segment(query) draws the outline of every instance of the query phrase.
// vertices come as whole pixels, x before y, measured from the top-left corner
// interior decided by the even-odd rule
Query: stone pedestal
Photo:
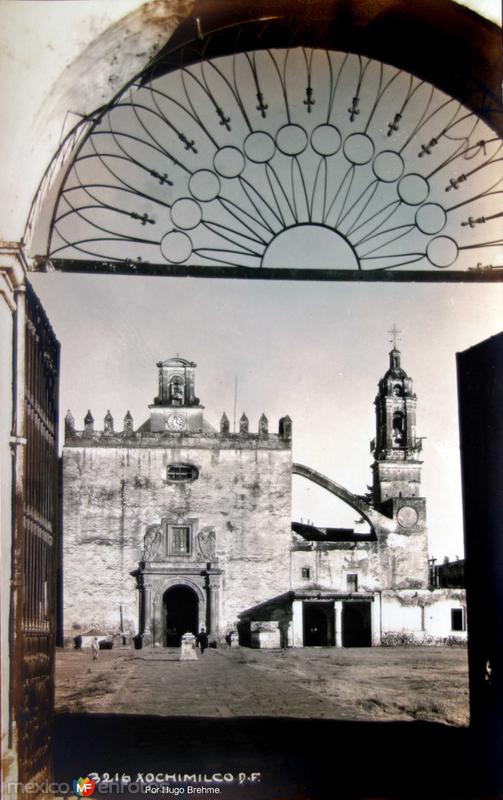
[[[188,632],[182,635],[181,642],[181,649],[179,661],[183,661],[198,660],[197,653],[195,647],[195,636],[191,633]]]

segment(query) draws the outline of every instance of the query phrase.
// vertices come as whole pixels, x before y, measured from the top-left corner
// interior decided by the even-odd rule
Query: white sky
[[[503,285],[363,284],[87,276],[48,274],[31,278],[62,344],[61,411],[72,410],[79,428],[89,407],[99,428],[108,408],[119,430],[127,408],[132,412],[137,427],[149,416],[147,407],[157,392],[157,361],[179,354],[198,363],[196,392],[206,407],[206,418],[217,428],[223,410],[232,419],[235,375],[238,379],[238,417],[245,411],[255,432],[262,411],[269,417],[271,431],[276,431],[279,417],[287,413],[293,418],[293,459],[317,469],[358,494],[371,482],[369,441],[374,435],[374,400],[378,381],[388,367],[389,330],[394,321],[402,332],[402,365],[414,381],[418,397],[417,434],[427,436],[424,446],[423,486],[428,509],[430,553],[439,558],[463,554],[455,354],[500,331],[503,306]],[[357,514],[324,491],[295,477],[293,519],[308,518],[323,526],[352,526]]]

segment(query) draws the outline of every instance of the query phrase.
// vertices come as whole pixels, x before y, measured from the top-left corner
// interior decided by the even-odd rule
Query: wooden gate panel
[[[25,313],[24,350],[24,418],[25,452],[21,464],[22,476],[17,475],[17,484],[22,490],[22,496],[16,498],[16,572],[19,577],[17,601],[14,613],[14,718],[17,731],[19,772],[18,779],[21,783],[52,781],[52,750],[51,735],[54,694],[54,646],[56,611],[56,557],[58,534],[58,408],[59,344],[42,307],[31,287],[27,286]]]

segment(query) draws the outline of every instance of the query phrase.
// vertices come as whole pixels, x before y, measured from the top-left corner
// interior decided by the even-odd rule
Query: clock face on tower
[[[410,506],[402,506],[397,513],[397,519],[399,523],[402,527],[407,528],[411,527],[416,524],[418,519],[418,515],[416,509]]]
[[[186,419],[183,415],[174,413],[170,414],[166,421],[166,427],[168,431],[175,432],[183,432],[186,428]]]

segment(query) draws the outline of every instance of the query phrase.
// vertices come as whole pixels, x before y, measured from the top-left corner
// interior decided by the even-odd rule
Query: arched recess
[[[206,596],[203,590],[196,582],[185,576],[174,576],[166,578],[159,583],[156,588],[155,593],[153,593],[151,625],[152,640],[155,646],[165,645],[165,620],[164,597],[167,591],[175,587],[185,587],[193,592],[198,602],[198,616],[199,614],[198,627],[205,625],[207,620],[207,603]]]
[[[127,170],[141,170],[142,180],[120,173],[113,203],[108,183],[65,173],[64,202],[57,188],[63,184],[60,172],[41,214],[40,196],[30,218],[31,255],[39,256],[37,268],[46,269],[48,254],[38,248],[51,232],[50,262],[56,269],[133,274],[195,274],[232,276],[232,267],[245,277],[280,277],[338,277],[344,279],[411,279],[406,266],[419,261],[424,280],[500,280],[501,272],[478,249],[502,244],[484,204],[502,193],[489,184],[471,189],[471,197],[462,199],[466,219],[455,215],[450,229],[446,224],[446,213],[437,196],[450,190],[449,202],[466,179],[464,158],[473,173],[500,161],[497,135],[502,132],[498,77],[500,44],[497,27],[450,0],[426,0],[420,4],[385,0],[370,4],[363,0],[296,3],[291,0],[228,3],[199,0],[159,53],[111,102],[90,114],[74,134],[74,148],[65,166],[95,156],[83,148],[81,132],[86,125],[85,141],[96,151],[96,142],[118,137],[109,122],[111,111],[131,105],[143,130],[160,121],[169,127],[182,153],[162,141],[158,148],[166,158],[155,165],[150,153],[159,143],[149,130],[140,145],[149,151],[144,160],[119,145],[121,153],[99,152],[99,160],[128,161]],[[404,166],[383,139],[378,146],[362,125],[372,103],[365,95],[365,76],[385,67],[386,80],[407,79],[414,95],[423,81],[463,104],[464,111],[475,114],[464,126],[437,116],[436,125],[421,131],[413,160]],[[306,79],[292,81],[300,93],[294,102],[311,115],[303,125],[292,121],[287,107],[285,124],[271,132],[252,124],[248,136],[217,138],[212,133],[231,131],[232,112],[244,110],[245,98],[223,69],[222,87],[215,86],[215,59],[248,60],[256,107],[265,120],[271,102],[264,92],[252,53],[268,53],[280,47],[284,53],[299,51],[306,57]],[[341,105],[354,128],[345,130],[341,147],[351,178],[341,178],[336,193],[346,193],[346,201],[330,221],[324,209],[314,212],[329,184],[327,161],[333,154],[312,124],[320,98],[311,82],[309,60],[313,52],[348,54],[355,71]],[[229,175],[229,155],[252,164],[245,178],[246,184],[257,163],[264,164],[263,146],[276,148],[289,162],[291,194],[277,171],[257,178],[259,184],[275,182],[268,210],[261,208],[256,196],[251,200],[253,221],[242,217],[236,226],[232,200],[219,190],[242,172],[240,165]],[[398,252],[381,250],[389,229],[380,227],[369,245],[359,249],[351,235],[360,218],[345,228],[340,223],[373,200],[376,178],[386,203],[398,203],[407,214],[395,224],[410,228],[411,243]],[[176,96],[168,99],[180,107],[181,125],[174,116],[132,101],[128,90],[149,90],[155,104],[161,95],[153,82],[177,72],[194,82],[184,106]],[[285,274],[285,250],[276,246],[284,234],[309,224],[307,234],[326,244],[320,262]],[[434,197],[416,164],[426,165],[434,148],[444,164],[458,158]],[[213,121],[195,121],[196,128],[214,140],[206,161],[199,156],[199,143],[192,129],[201,90]],[[407,91],[387,122],[390,138],[406,124]],[[348,184],[364,163],[370,176],[359,196],[349,194]],[[299,167],[303,151],[294,137],[305,140],[320,159],[317,166]],[[228,212],[224,220],[205,216],[213,201]],[[202,64],[212,64],[212,79],[190,70]],[[466,142],[461,153],[458,146],[441,151],[448,139]],[[75,236],[67,225],[70,218],[84,224]],[[169,175],[168,162],[190,175]],[[373,151],[361,162],[360,148]],[[280,73],[280,57],[269,66]],[[480,126],[472,139],[471,119]],[[317,176],[307,189],[306,173]],[[331,135],[339,135],[337,125],[331,123]],[[335,63],[327,71],[335,81]],[[484,230],[471,231],[484,219]],[[430,110],[426,98],[422,116]],[[49,209],[54,210],[48,231]],[[287,97],[290,87],[279,89]]]
[[[356,511],[376,530],[384,530],[390,532],[395,531],[397,527],[396,522],[388,517],[377,511],[370,506],[364,500],[322,474],[311,468],[301,464],[292,463],[292,474],[300,476],[320,486],[336,496]]]
[[[175,586],[185,585],[194,591],[198,598],[200,605],[205,605],[206,601],[204,593],[199,585],[189,578],[171,577],[163,581],[158,587],[154,597],[154,605],[159,606],[162,602],[165,592],[169,589]]]

